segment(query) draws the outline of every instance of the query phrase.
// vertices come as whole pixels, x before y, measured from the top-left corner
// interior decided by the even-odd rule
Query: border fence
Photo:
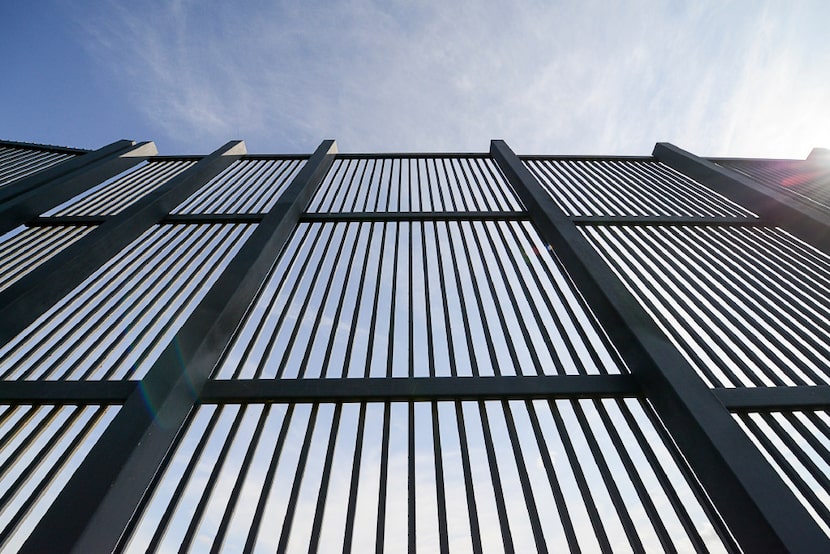
[[[825,551],[830,545],[830,165],[823,155],[801,160],[706,159],[660,142],[650,157],[517,156],[504,141],[494,140],[486,154],[340,154],[329,139],[309,155],[248,155],[242,141],[232,141],[207,156],[158,156],[154,144],[120,141],[93,151],[0,141],[0,546],[5,551],[40,552],[171,551],[516,552],[541,551]]]

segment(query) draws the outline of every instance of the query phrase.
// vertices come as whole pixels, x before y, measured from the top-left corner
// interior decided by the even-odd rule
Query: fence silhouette
[[[235,140],[206,156],[158,156],[154,144],[120,141],[94,151],[5,142],[0,147],[0,542],[6,551],[439,551],[821,551],[830,547],[830,256],[830,162],[817,155],[804,160],[703,159],[664,142],[643,157],[518,156],[500,139],[481,154],[340,154],[328,139],[310,155],[251,155]]]

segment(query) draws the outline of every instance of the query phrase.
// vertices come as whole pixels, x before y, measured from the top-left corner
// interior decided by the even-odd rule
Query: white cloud
[[[231,138],[246,138],[251,151],[311,151],[322,138],[336,137],[343,151],[446,150],[487,150],[489,138],[505,138],[519,152],[648,154],[655,141],[668,140],[705,155],[761,155],[806,156],[810,146],[830,142],[826,124],[830,111],[826,99],[830,54],[814,21],[830,9],[817,2],[786,8],[753,9],[741,2],[706,2],[690,6],[636,2],[614,7],[603,2],[453,4],[353,1],[328,6],[321,3],[226,5],[183,0],[126,10],[113,3],[95,14],[84,14],[85,40],[101,71],[109,74],[161,136],[148,138],[171,142],[175,151],[214,148]]]

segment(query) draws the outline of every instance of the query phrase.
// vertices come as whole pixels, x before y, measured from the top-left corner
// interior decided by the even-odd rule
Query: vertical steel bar
[[[32,488],[26,501],[22,503],[17,511],[0,534],[0,544],[4,543],[10,534],[29,513],[32,507],[43,495],[48,486],[53,480],[47,476]],[[101,419],[104,410],[99,408],[82,427],[71,447],[63,451],[53,464],[53,468],[62,468],[68,460],[85,440],[90,440],[88,436]],[[34,458],[24,474],[20,476],[13,487],[23,486],[28,479],[28,475],[37,468],[46,454],[44,449]],[[62,434],[75,421],[82,416],[82,408],[78,406],[76,410],[57,432]],[[2,501],[5,505],[6,499]],[[46,551],[53,551],[52,548]]]
[[[466,222],[456,222],[454,223],[458,230],[459,239],[458,248],[463,254],[462,262],[466,259],[466,266],[471,282],[471,286],[476,303],[478,318],[483,328],[483,333],[490,362],[494,375],[501,375],[500,365],[498,362],[498,356],[496,352],[483,300],[471,255],[471,249],[468,245],[466,235],[464,228],[469,224]],[[447,224],[449,243],[452,251],[454,239],[450,230],[452,224],[448,222]],[[474,346],[470,342],[470,349],[471,357],[473,356]],[[515,367],[515,359],[511,358],[514,362]],[[499,306],[495,307],[500,310]]]
[[[241,405],[235,416],[208,477],[203,486],[199,488],[198,492],[200,496],[194,511],[191,515],[190,520],[179,548],[184,551],[190,549],[207,507],[223,467],[231,448],[235,441],[237,433],[247,411],[248,405]]]
[[[255,547],[267,502],[268,496],[274,481],[275,475],[280,461],[280,457],[291,425],[295,407],[294,403],[288,405],[287,411],[283,418],[280,430],[263,484],[261,494],[258,500],[255,512],[248,533],[243,551],[244,554],[250,554]]]
[[[408,430],[407,483],[408,501],[407,505],[408,515],[408,554],[415,554],[416,550],[416,534],[417,530],[416,525],[417,516],[416,507],[416,458],[415,435],[415,415],[414,402],[408,401]]]
[[[486,405],[484,401],[478,401],[477,404],[480,421],[488,464],[501,531],[504,549],[509,554],[513,554],[515,551],[508,515],[506,510],[505,495],[502,485],[493,441],[488,418]]]
[[[392,223],[383,222],[372,225],[379,225],[382,227],[380,241],[378,263],[374,291],[374,296],[371,311],[371,316],[368,334],[366,358],[363,377],[368,379],[371,373],[374,347],[375,334],[379,311],[379,301],[382,284],[382,271],[384,263],[384,253],[386,241],[387,227]]]
[[[399,248],[402,223],[399,222],[389,223],[394,226],[394,231],[393,235],[394,243],[394,248],[392,260],[392,281],[390,299],[390,322],[388,330],[387,347],[386,372],[386,377],[390,379],[393,375],[395,335],[395,327],[397,312],[396,306],[400,302],[397,291]]]
[[[422,222],[417,225],[420,230],[420,249],[422,265],[423,285],[424,294],[423,297],[425,313],[425,322],[427,349],[428,377],[436,377],[434,349],[434,342],[432,318],[432,312],[430,298],[431,295],[429,277],[430,268],[427,256],[427,245],[425,229],[427,225],[427,222]]]
[[[474,347],[465,296],[463,291],[458,261],[456,256],[453,238],[450,233],[450,222],[443,222],[443,234],[446,238],[450,254],[450,263],[453,269],[455,280],[455,287],[459,300],[464,335],[467,345],[467,349],[470,365],[472,375],[477,377],[480,375]],[[457,375],[457,370],[460,360],[451,359],[453,377]],[[438,246],[438,256],[440,261],[442,256],[440,247],[441,241],[441,237],[436,237],[436,243]],[[439,224],[435,221],[436,229]]]
[[[485,274],[490,292],[497,309],[498,317],[517,376],[524,374],[513,342],[519,342],[518,337],[514,337],[511,333],[511,326],[506,322],[505,315],[507,308],[501,309],[502,303],[496,290],[492,274],[495,274],[488,265],[495,259],[501,283],[506,291],[514,317],[519,327],[525,342],[525,347],[531,358],[536,374],[542,374],[542,369],[527,327],[524,323],[521,311],[513,285],[515,281],[509,278],[501,258],[497,250],[489,231],[490,222],[479,222],[470,224],[470,231],[473,236],[477,250],[480,254],[482,266],[485,270]],[[483,233],[486,237],[490,248],[489,255],[485,250],[483,243],[478,236]],[[525,286],[521,278],[518,278],[522,286]],[[528,302],[532,306],[534,302]]]
[[[179,476],[179,480],[148,544],[148,551],[153,551],[157,549],[164,537],[171,520],[183,496],[183,492],[198,464],[204,450],[223,411],[223,407],[216,407],[201,436],[188,461],[186,468]],[[149,499],[149,495],[142,501],[141,508],[144,509],[145,501]],[[164,466],[159,469],[164,470],[170,458],[166,458]]]
[[[354,303],[354,308],[351,317],[351,323],[348,338],[344,355],[344,363],[342,372],[340,377],[348,377],[352,363],[352,352],[355,342],[360,317],[363,307],[362,299],[364,290],[366,283],[366,277],[370,253],[374,247],[373,238],[376,227],[375,223],[369,223],[364,257],[357,286],[357,293]],[[367,357],[371,355],[367,348]]]
[[[359,222],[353,238],[353,243],[345,274],[337,284],[341,289],[338,297],[336,310],[333,316],[325,351],[325,355],[321,365],[320,377],[345,377],[344,373],[347,366],[348,358],[344,359],[344,364],[338,375],[333,375],[329,366],[334,346],[335,339],[340,327],[340,320],[345,302],[346,293],[351,283],[353,262],[358,259],[357,247],[364,232],[364,222]],[[309,342],[309,349],[306,354],[310,355],[314,339],[313,332]],[[364,250],[364,258],[368,258],[369,250],[367,241],[367,246]],[[325,300],[320,305],[320,315],[325,307]],[[367,223],[369,234],[371,234],[372,223]],[[308,359],[304,359],[301,366],[306,367]]]
[[[454,377],[457,376],[457,372],[451,325],[451,320],[447,298],[448,293],[445,280],[443,259],[441,251],[439,231],[437,222],[433,221],[432,226],[437,265],[435,266],[438,274],[439,290],[438,294],[441,301],[443,321],[443,328],[446,336],[447,354],[450,375]],[[435,372],[433,351],[431,349],[430,354],[430,375],[433,376]],[[425,221],[422,225],[422,230],[426,227],[427,223]],[[425,261],[426,259],[426,248],[425,250]]]
[[[676,553],[677,551],[671,538],[650,494],[646,489],[635,462],[631,457],[625,445],[616,428],[616,422],[612,421],[601,401],[593,398],[593,404],[603,423],[605,430],[613,445],[618,458],[622,461],[623,466],[630,480],[657,535],[663,549],[668,552]],[[645,527],[641,523],[639,527]]]
[[[617,400],[618,407],[636,440],[641,452],[642,452],[673,509],[678,517],[695,549],[702,551],[707,549],[700,532],[693,522],[686,507],[678,495],[664,468],[665,462],[660,461],[649,443],[642,430],[629,409],[624,402]]]
[[[618,486],[612,474],[612,469],[606,459],[593,428],[588,421],[581,404],[580,400],[571,400],[570,404],[584,438],[589,448],[606,490],[611,500],[612,505],[619,519],[630,546],[634,551],[641,554],[645,552],[640,536]],[[621,542],[621,537],[616,537],[615,542]]]
[[[561,415],[556,401],[549,400],[548,405],[561,442],[565,452],[587,512],[595,535],[598,541],[601,550],[604,554],[613,552],[609,538],[586,478],[582,468],[582,462],[571,439],[571,432],[567,427]]]
[[[526,507],[529,517],[537,552],[548,553],[547,545],[544,536],[538,510],[532,488],[513,415],[509,400],[502,400],[501,405],[513,454]]]
[[[665,296],[657,285],[645,279],[652,276],[663,286],[667,287],[674,299],[682,299],[686,302],[677,302],[680,306],[692,304],[695,308],[699,303],[689,299],[682,282],[676,282],[670,279],[668,272],[664,270],[665,275],[656,273],[656,265],[650,265],[649,252],[629,236],[627,243],[620,244],[620,232],[616,229],[601,228],[594,231],[604,236],[606,249],[611,250],[618,259],[624,260],[628,258],[638,266],[646,268],[642,276],[636,275],[643,280],[638,289],[647,291],[651,297],[658,298]],[[755,386],[764,386],[765,384],[761,377],[754,372],[746,360],[736,357],[732,361],[741,369],[740,374],[736,374],[731,368],[722,364],[716,368],[730,379],[732,385],[741,386],[747,383],[741,381],[741,377],[752,382]],[[707,329],[707,322],[697,311],[689,311],[685,313],[673,303],[667,302],[665,308],[676,321],[686,321],[690,329],[700,328]],[[702,341],[700,347],[713,361],[718,359],[716,347],[726,352],[730,351],[727,341],[729,337],[728,328],[710,336],[710,341]],[[697,361],[696,366],[714,383],[722,382],[713,373],[707,363],[698,360],[699,352],[693,349],[689,349],[691,357]],[[665,317],[659,310],[652,310],[657,314],[654,319],[663,321],[663,326],[670,327]],[[776,384],[785,384],[779,378]],[[755,353],[756,364],[759,359]]]
[[[240,469],[236,476],[233,489],[229,498],[222,518],[220,522],[210,550],[211,554],[215,554],[221,551],[231,520],[236,509],[247,476],[251,467],[253,459],[259,445],[260,438],[271,410],[272,404],[267,404],[263,408],[258,419],[254,432],[249,442],[245,456]]]
[[[517,282],[521,288],[522,294],[534,317],[538,329],[554,363],[557,373],[564,375],[565,371],[560,358],[557,354],[547,326],[542,319],[537,303],[533,301],[533,297],[519,266],[515,255],[511,255],[511,245],[507,239],[505,228],[511,233],[515,241],[517,235],[512,223],[503,224],[497,223],[484,223],[485,232],[491,248],[495,254],[506,283],[510,284]],[[526,342],[530,346],[529,350],[537,375],[544,374],[537,350],[527,332],[527,325],[521,327]],[[506,258],[510,262],[515,279],[510,278],[504,268],[501,258]],[[548,308],[550,314],[555,314],[550,296],[546,294],[540,295]],[[516,313],[521,314],[515,294],[510,286],[508,286]],[[559,332],[560,336],[567,337],[558,318],[553,318],[554,323]],[[579,359],[570,341],[566,341],[566,345],[573,359]],[[535,272],[529,271],[540,291],[539,280]],[[504,256],[498,254],[497,245],[501,247],[505,252]],[[496,233],[496,240],[492,237]]]
[[[312,406],[302,446],[300,451],[295,474],[284,518],[282,523],[277,552],[281,553],[286,552],[296,510],[300,489],[302,484],[309,452],[315,431],[320,404],[315,402]]]
[[[793,426],[798,435],[809,444],[819,457],[820,456],[824,463],[830,465],[830,449],[826,443],[816,437],[816,431],[821,432],[819,428],[812,430],[798,417],[799,412],[782,412],[782,415],[789,424]],[[801,413],[804,418],[809,416],[805,413]]]
[[[711,242],[691,239],[688,246],[680,242],[686,237],[672,233],[659,234],[650,228],[643,228],[634,233],[644,244],[643,250],[657,246],[667,249],[661,260],[681,276],[686,288],[698,299],[703,298],[714,304],[716,311],[710,315],[713,321],[725,320],[737,329],[746,328],[742,321],[757,318],[771,326],[757,325],[741,336],[725,327],[719,330],[728,336],[736,335],[738,339],[733,339],[733,343],[744,352],[745,356],[757,363],[759,368],[770,368],[764,372],[771,380],[782,381],[779,372],[799,385],[807,384],[806,376],[812,383],[822,379],[813,368],[822,368],[825,362],[807,347],[799,348],[799,356],[787,355],[786,335],[799,325],[780,325],[781,317],[768,311],[765,306],[767,302],[754,291],[754,283],[742,283],[735,276],[728,273],[723,266],[709,266],[704,258],[706,250],[711,250]],[[698,300],[702,311],[707,312],[706,303]],[[695,249],[701,249],[705,253],[695,258]],[[740,256],[739,251],[726,251],[734,257]],[[760,353],[773,363],[765,362]],[[690,259],[695,263],[688,263]]]
[[[120,260],[111,260],[102,269],[108,271],[117,264],[121,264],[119,270],[124,276],[123,280],[116,281],[116,285],[127,281],[126,277],[147,270],[146,265],[142,266],[143,257],[153,246],[163,253],[170,243],[174,241],[175,235],[171,232],[165,232],[162,228],[161,237],[157,235],[153,245],[149,241],[139,241],[123,251]],[[118,287],[102,287],[88,295],[80,303],[65,302],[60,305],[50,314],[55,323],[50,334],[53,338],[69,332],[65,329],[74,326],[74,310],[85,312],[90,306],[105,305],[110,302],[117,292],[112,288],[121,288],[120,284]],[[35,370],[35,363],[25,361],[32,359],[36,352],[28,352],[23,355],[16,357],[7,370],[0,374],[0,378],[6,379],[17,370],[16,365],[24,371],[15,378],[20,379],[29,372]],[[41,326],[31,326],[15,338],[17,344],[28,342],[38,335]],[[132,290],[122,288],[121,292]]]
[[[376,554],[382,554],[384,550],[385,528],[387,496],[389,453],[391,407],[390,402],[385,402],[383,414],[383,428],[381,442],[380,470],[379,475],[377,522],[376,532],[375,549]]]
[[[433,440],[433,449],[436,489],[437,510],[439,543],[441,552],[449,552],[449,543],[447,519],[446,494],[444,481],[443,458],[440,434],[440,429],[439,414],[437,402],[433,401],[431,405],[432,428]]]
[[[339,287],[343,285],[341,290],[345,291],[345,283],[351,270],[357,244],[357,236],[353,237],[351,249],[346,258],[348,267],[344,282],[335,284],[334,279],[337,272],[338,265],[342,263],[342,254],[349,240],[349,224],[344,224],[342,234],[335,253],[332,259],[330,272],[324,285],[323,294],[317,306],[312,306],[311,311],[316,311],[311,329],[307,331],[306,346],[302,359],[299,365],[298,378],[308,378],[309,362],[313,352],[313,348],[324,312],[330,295],[335,286]],[[282,374],[294,350],[294,341],[298,332],[303,326],[304,315],[309,307],[310,301],[315,292],[312,287],[306,297],[302,312],[295,326],[284,357],[277,374]],[[324,377],[326,368],[324,363],[320,375]],[[336,327],[336,319],[332,326],[332,334]],[[325,277],[325,272],[314,275]],[[330,357],[328,352],[326,358]]]
[[[53,430],[47,440],[38,435],[45,429],[41,426],[28,430],[29,439],[36,439],[35,448],[30,451],[24,449],[22,460],[14,458],[7,460],[14,465],[21,463],[26,467],[17,473],[13,482],[8,482],[3,483],[5,489],[0,498],[0,506],[7,506],[12,499],[22,490],[49,453],[57,438],[61,437],[74,423],[81,415],[81,407],[74,407],[75,409],[68,418],[61,423],[58,428]],[[34,491],[30,492],[26,502],[16,512],[0,535],[0,545],[4,542],[10,532],[14,530],[17,521],[22,520],[28,511],[27,507],[38,500],[39,492],[47,485],[50,478],[46,477],[36,485]],[[57,417],[61,408],[54,405],[44,419],[48,423],[52,423],[53,419]],[[60,460],[66,460],[72,452],[67,451],[62,453]],[[60,461],[53,464],[53,468],[60,468],[64,462]],[[4,480],[8,480],[9,476],[5,474],[6,467],[4,469]],[[87,429],[91,428],[92,423],[87,423]],[[11,453],[12,456],[19,453]],[[49,408],[40,408],[44,410]]]
[[[337,403],[334,409],[334,413],[330,433],[328,439],[327,450],[323,467],[316,508],[313,522],[310,542],[308,550],[309,553],[316,553],[318,549],[324,514],[326,510],[326,502],[331,474],[334,455],[340,428],[340,421],[343,404]]]
[[[362,457],[365,427],[367,403],[361,402],[358,418],[357,429],[351,474],[351,478],[345,525],[343,545],[343,554],[349,554],[352,550],[352,543],[354,535],[354,527],[356,512],[358,491]]]
[[[570,552],[580,552],[579,544],[570,514],[554,465],[550,449],[544,436],[533,402],[529,400],[524,400],[525,405],[540,454],[540,458],[544,466],[554,499],[558,514],[561,521]]]
[[[491,359],[495,375],[502,374],[502,366],[495,353],[495,346],[492,340],[493,334],[487,321],[485,306],[492,304],[495,308],[497,320],[492,327],[500,329],[509,354],[509,358],[513,363],[513,373],[520,376],[522,373],[515,347],[504,314],[505,310],[498,298],[491,270],[488,266],[487,258],[476,231],[476,227],[484,224],[475,222],[459,222],[458,224],[472,279],[488,344],[491,354]],[[476,270],[472,260],[472,256],[476,256],[487,284],[487,288],[479,287],[478,280],[475,276]],[[465,228],[469,230],[474,240],[468,240]],[[490,295],[489,299],[482,295],[480,288],[485,292],[489,291]],[[511,292],[507,283],[505,283],[506,288]]]
[[[579,326],[569,305],[561,296],[553,297],[545,292],[543,281],[538,272],[532,264],[526,262],[527,270],[533,280],[535,290],[542,299],[549,315],[551,315],[557,335],[561,339],[570,358],[576,362],[580,357],[574,340],[563,323],[563,317],[557,317],[557,310],[554,302],[558,302],[567,313],[579,333],[578,338],[587,346],[591,344],[586,336],[583,329]],[[524,250],[521,236],[525,238],[525,243],[529,243],[532,239],[524,225],[514,223],[503,226],[510,232],[509,239],[507,234],[502,232],[502,225],[494,225],[498,231],[507,251],[519,252]],[[563,361],[565,356],[559,353],[561,347],[555,348],[547,328],[539,319],[539,325],[544,334],[554,365],[557,374],[566,374],[566,368]],[[541,267],[549,283],[555,284],[554,276],[547,264],[541,263]],[[602,368],[603,366],[593,347],[588,349],[597,367]],[[513,263],[517,275],[521,275],[515,256],[509,256]],[[520,277],[519,281],[523,286],[527,287],[525,279]],[[526,298],[532,298],[530,291],[525,289]],[[529,302],[536,312],[537,308],[534,302]]]
[[[301,313],[305,312],[309,303],[309,297],[321,272],[320,270],[325,260],[325,253],[329,248],[333,239],[336,224],[320,224],[308,250],[309,254],[304,256],[302,265],[298,271],[289,294],[285,302],[285,308],[281,311],[274,328],[275,329],[258,361],[254,378],[261,378],[266,368],[270,365],[274,368],[276,378],[281,378],[284,367],[291,350],[290,346],[293,342],[302,318],[295,322],[295,326],[288,340],[288,346],[280,350],[281,352],[279,362],[275,363],[270,360],[273,351],[276,347],[277,338],[284,322],[291,312],[287,307],[291,306],[304,278],[307,272],[311,270],[312,279],[306,296],[300,309]],[[321,253],[316,266],[309,264],[313,259],[313,252],[325,230],[329,232],[321,249]],[[269,304],[269,314],[277,299],[282,295],[274,293]],[[246,357],[255,346],[255,341],[251,341],[246,349]],[[258,330],[265,322],[265,317],[258,325]],[[284,291],[285,283],[281,283],[280,292]],[[302,247],[298,247],[295,256],[299,255]],[[307,240],[305,234],[302,239],[303,244]],[[237,373],[243,370],[243,366],[239,366]]]
[[[631,406],[638,403],[651,425],[651,430],[656,433],[665,447],[669,450],[676,461],[676,468],[683,476],[686,483],[697,499],[700,507],[713,524],[714,530],[729,552],[740,552],[741,550],[733,533],[723,523],[723,516],[711,501],[708,493],[688,462],[683,456],[670,432],[656,413],[651,405],[645,404],[641,399],[623,399],[618,402],[626,407],[624,411],[630,419],[634,417]]]
[[[622,255],[615,241],[610,240],[611,233],[606,229],[596,228],[587,230],[586,234],[595,242],[599,240],[603,240],[603,245],[614,257],[618,258]],[[704,362],[700,350],[690,349],[685,351],[695,364],[711,383],[719,383],[721,380],[708,364]],[[729,367],[724,365],[718,368],[719,373],[729,379],[731,386],[742,386],[739,376]],[[641,280],[641,276],[637,275],[638,282],[636,284],[638,289],[659,297],[659,293],[651,282]],[[670,318],[658,310],[652,309],[653,320],[666,327],[670,327]],[[677,307],[672,303],[667,303],[665,309],[672,318],[679,321],[687,320],[680,313]],[[712,359],[718,358],[713,344],[703,341],[700,345],[701,351]],[[763,385],[762,381],[750,371],[745,371],[747,378],[755,385]],[[721,347],[722,338],[718,334],[712,342],[716,346]],[[691,322],[698,326],[697,314],[692,314]],[[620,268],[620,263],[609,261],[609,266]],[[741,360],[735,361],[743,368],[745,363]]]
[[[751,414],[742,414],[741,419],[749,431],[758,441],[764,449],[787,476],[793,485],[817,513],[820,518],[826,522],[830,522],[830,508],[824,504],[823,499],[819,497],[811,484],[800,474],[792,460],[792,457],[803,466],[806,472],[817,481],[821,489],[827,490],[827,479],[822,473],[797,446],[793,447],[792,441],[787,439],[785,434],[779,434],[778,437],[791,454],[777,445],[773,442],[767,434],[753,419]],[[776,428],[771,429],[774,434],[778,434]],[[764,420],[769,426],[769,421]]]
[[[414,283],[413,258],[413,238],[414,228],[420,223],[410,222],[407,226],[408,253],[407,266],[407,275],[408,279],[407,286],[408,307],[407,322],[408,367],[407,376],[411,378],[415,377],[415,360],[414,337],[414,300],[413,287]]]
[[[466,495],[465,496],[467,507],[470,527],[472,546],[474,554],[482,554],[483,552],[481,541],[481,531],[478,518],[472,473],[472,469],[469,452],[465,422],[463,412],[463,407],[461,401],[455,400],[454,405],[456,416],[456,425],[461,453],[461,457]]]

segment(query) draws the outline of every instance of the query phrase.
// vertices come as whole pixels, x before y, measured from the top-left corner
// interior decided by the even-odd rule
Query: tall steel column
[[[727,410],[597,253],[572,222],[550,197],[504,141],[494,140],[491,144],[491,153],[525,205],[535,226],[571,275],[647,396],[743,548],[751,552],[812,552],[830,547],[830,542],[817,525],[735,422]]]
[[[830,214],[793,196],[758,185],[751,178],[697,156],[668,143],[657,143],[653,152],[654,157],[677,171],[711,187],[725,196],[751,210],[770,223],[788,230],[803,240],[827,253],[830,253]]]
[[[246,152],[243,141],[231,141],[118,214],[104,218],[102,224],[83,238],[41,265],[22,279],[0,293],[0,342],[4,343],[18,334],[66,294],[82,282],[107,261],[153,225],[160,222],[173,208]]]
[[[0,235],[26,222],[40,214],[105,180],[135,165],[145,158],[157,154],[157,150],[153,142],[144,142],[137,145],[132,141],[120,140],[95,151],[87,153],[61,163],[0,188]]]
[[[329,140],[321,144],[231,262],[153,365],[138,387],[130,394],[122,408],[35,529],[23,547],[23,552],[45,552],[60,544],[74,552],[108,552],[114,550],[148,489],[159,466],[185,422],[211,372],[295,226],[303,209],[321,182],[333,160],[336,149],[335,141]]]

